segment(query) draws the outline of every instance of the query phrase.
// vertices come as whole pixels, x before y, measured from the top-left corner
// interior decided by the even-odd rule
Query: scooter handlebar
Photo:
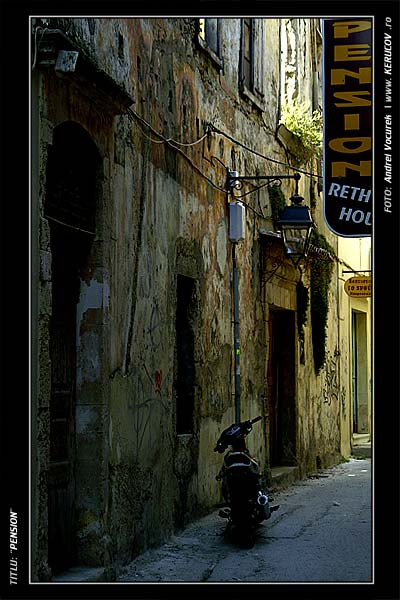
[[[245,435],[246,435],[251,432],[253,424],[262,419],[262,416],[259,416],[253,419],[250,419],[241,423],[241,427],[244,434]]]
[[[232,444],[234,439],[237,438],[243,437],[251,432],[253,423],[259,421],[263,418],[261,415],[238,424],[233,424],[228,428],[222,432],[216,446],[215,445],[214,452],[223,453],[228,446]]]
[[[262,420],[263,417],[261,416],[262,415],[258,416],[255,418],[251,420],[250,421],[251,425],[252,424],[261,420]]]

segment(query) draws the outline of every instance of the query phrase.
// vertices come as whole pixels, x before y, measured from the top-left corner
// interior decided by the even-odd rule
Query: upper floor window
[[[264,96],[264,24],[263,19],[253,18],[242,18],[241,43],[240,74],[240,88],[243,93],[251,98],[251,100],[261,108],[263,108]]]
[[[199,35],[198,37],[201,47],[207,51],[216,64],[220,67],[222,67],[221,47],[221,19],[217,18],[199,18]]]

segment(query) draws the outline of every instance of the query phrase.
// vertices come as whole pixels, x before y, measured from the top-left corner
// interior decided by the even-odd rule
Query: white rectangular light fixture
[[[229,203],[229,238],[231,242],[238,242],[244,240],[245,226],[245,209],[244,204],[238,201],[234,201]]]

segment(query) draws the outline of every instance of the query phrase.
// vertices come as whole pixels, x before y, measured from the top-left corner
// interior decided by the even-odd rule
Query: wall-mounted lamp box
[[[237,201],[229,202],[229,238],[231,242],[238,242],[244,240],[245,224],[245,207],[241,202]]]
[[[76,66],[79,55],[79,51],[72,51],[60,50],[58,53],[55,66],[55,70],[58,75],[62,75],[72,73],[74,73],[76,69]]]

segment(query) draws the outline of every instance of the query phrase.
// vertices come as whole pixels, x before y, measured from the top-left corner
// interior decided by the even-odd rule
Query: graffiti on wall
[[[171,407],[164,398],[163,391],[169,383],[168,376],[164,380],[162,376],[162,370],[156,371],[154,374],[148,371],[145,364],[135,369],[131,376],[130,397],[131,398],[128,402],[128,408],[132,413],[133,417],[132,424],[133,428],[134,450],[136,456],[142,451],[146,439],[146,445],[150,451],[155,450],[158,435],[154,433],[157,427],[152,426],[152,423],[156,424],[157,412],[161,420],[161,414],[169,415]]]
[[[339,367],[338,358],[339,354],[336,350],[333,356],[329,351],[328,353],[324,370],[324,377],[323,390],[322,390],[324,402],[330,406],[334,400],[336,403],[339,399],[340,392],[339,377]]]
[[[172,408],[168,396],[172,388],[172,373],[166,370],[162,366],[155,364],[155,356],[160,355],[165,356],[163,349],[166,332],[170,322],[161,316],[158,303],[154,302],[151,311],[149,322],[144,332],[144,339],[147,345],[145,357],[131,371],[130,376],[131,382],[128,407],[133,416],[133,429],[135,452],[138,456],[145,444],[150,451],[155,450],[158,443],[158,423],[165,417],[169,416]]]

